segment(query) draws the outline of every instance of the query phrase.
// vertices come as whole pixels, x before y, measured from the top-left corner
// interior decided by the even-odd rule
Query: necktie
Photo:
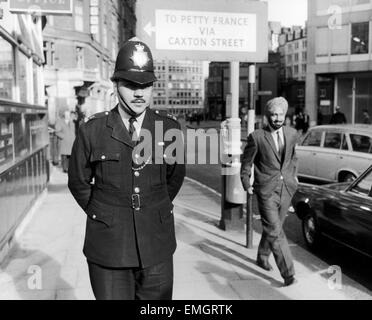
[[[132,141],[136,141],[137,139],[136,130],[134,126],[134,122],[137,121],[136,117],[132,117],[134,116],[130,117],[129,122],[129,134],[132,139]]]
[[[279,151],[278,149],[279,156],[282,162],[283,158],[284,150],[284,145],[281,138],[280,139],[280,135],[278,131],[277,133],[277,137],[278,145]]]

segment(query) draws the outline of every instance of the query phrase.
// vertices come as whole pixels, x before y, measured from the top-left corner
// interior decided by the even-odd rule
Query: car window
[[[372,171],[370,171],[369,174],[364,177],[358,184],[354,186],[351,190],[353,192],[371,197],[372,197],[371,191],[372,183]]]
[[[341,133],[330,132],[326,132],[325,138],[324,145],[325,148],[340,149],[341,145]]]
[[[304,140],[302,144],[302,146],[313,146],[320,147],[321,143],[322,133],[322,131],[315,131],[316,130],[309,132],[309,133]]]
[[[347,139],[345,134],[343,134],[342,137],[342,148],[340,149],[344,150],[348,150],[348,146]]]
[[[350,134],[350,139],[352,144],[353,150],[353,151],[367,153],[372,153],[372,138],[368,137],[369,136],[354,134]]]

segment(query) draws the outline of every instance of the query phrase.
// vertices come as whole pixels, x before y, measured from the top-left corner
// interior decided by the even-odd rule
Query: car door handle
[[[372,212],[372,209],[368,208],[370,207],[360,206],[360,210],[361,209]]]
[[[313,156],[316,156],[317,154],[318,153],[313,153]]]

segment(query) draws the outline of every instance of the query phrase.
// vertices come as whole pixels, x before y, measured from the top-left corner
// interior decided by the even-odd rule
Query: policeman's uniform
[[[141,129],[151,133],[150,141],[143,140],[143,146],[147,151],[141,154],[140,144],[134,142],[123,122],[118,105],[113,110],[96,114],[79,128],[79,134],[74,144],[70,162],[68,186],[73,196],[87,215],[86,233],[83,251],[88,260],[93,291],[97,299],[171,299],[172,288],[164,288],[163,292],[146,292],[146,288],[136,289],[149,268],[162,268],[168,281],[172,284],[173,278],[172,257],[176,247],[173,210],[173,201],[181,187],[185,174],[185,162],[168,163],[166,149],[173,141],[165,141],[164,136],[165,132],[171,129],[180,129],[179,123],[169,115],[147,108]],[[148,51],[152,63],[151,53],[146,45],[141,42],[128,41],[120,51],[117,60],[116,73],[134,68],[126,57],[131,56],[137,42]],[[104,286],[115,286],[115,276],[128,278],[128,273],[120,273],[123,269],[134,274],[135,284],[130,280],[128,286],[135,286],[135,296],[131,290],[106,288]],[[152,79],[151,75],[135,72],[136,81]],[[176,143],[183,144],[182,139],[176,139]],[[125,64],[120,65],[120,59],[125,60]],[[125,75],[120,74],[122,78],[127,79]],[[158,290],[162,291],[160,283]],[[107,293],[116,290],[117,293]],[[158,269],[153,273],[159,273]],[[164,282],[163,278],[158,282]]]

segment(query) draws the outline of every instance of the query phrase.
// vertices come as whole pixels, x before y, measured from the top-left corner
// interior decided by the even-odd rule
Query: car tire
[[[307,246],[310,250],[314,250],[318,249],[321,241],[321,234],[314,214],[312,213],[308,213],[302,220],[302,230],[305,242]]]
[[[342,178],[340,182],[351,182],[355,180],[356,178],[354,174],[350,173],[346,173]]]

